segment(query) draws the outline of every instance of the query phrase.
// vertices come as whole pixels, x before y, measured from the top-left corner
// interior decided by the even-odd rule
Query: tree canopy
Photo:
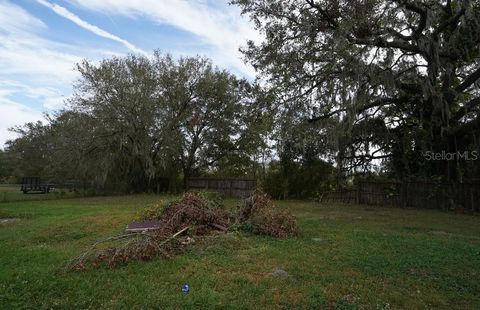
[[[115,183],[117,188],[136,191],[155,190],[161,178],[170,177],[173,185],[181,174],[184,180],[207,169],[221,169],[222,159],[241,156],[246,166],[257,146],[249,138],[253,122],[262,120],[262,112],[256,102],[258,87],[225,71],[214,67],[208,59],[200,57],[174,59],[170,56],[156,52],[151,58],[142,56],[114,57],[95,63],[84,61],[76,66],[81,75],[75,86],[75,94],[70,99],[68,108],[51,117],[47,124],[36,123],[16,128],[21,137],[9,143],[9,150],[17,156],[18,167],[22,167],[24,174],[45,175],[91,181],[98,185]],[[35,167],[29,168],[27,163],[31,163]]]
[[[480,0],[351,0],[268,0],[232,0],[252,21],[265,39],[257,43],[250,41],[242,50],[246,60],[257,70],[259,81],[251,82],[214,66],[208,59],[201,57],[175,58],[156,52],[150,57],[134,55],[108,58],[98,62],[82,61],[77,67],[80,75],[66,109],[49,116],[47,123],[31,123],[15,128],[19,138],[9,142],[7,152],[13,175],[50,175],[56,178],[83,180],[101,187],[112,185],[126,191],[158,190],[165,178],[169,178],[172,191],[180,180],[199,175],[253,176],[276,197],[310,197],[320,191],[345,182],[351,176],[379,174],[396,179],[427,179],[459,181],[480,176]],[[432,160],[433,155],[454,154],[448,159]]]
[[[268,82],[277,96],[278,112],[281,118],[289,117],[302,122],[319,123],[328,131],[332,155],[336,156],[338,165],[345,172],[369,171],[374,160],[383,160],[389,171],[398,178],[439,176],[445,179],[461,179],[465,176],[479,175],[479,162],[468,161],[463,158],[445,163],[426,160],[425,152],[471,152],[479,150],[480,98],[478,83],[480,76],[480,1],[392,0],[345,1],[341,0],[308,0],[304,1],[284,0],[233,0],[252,20],[259,31],[265,35],[265,40],[257,44],[251,41],[243,51],[246,58]]]

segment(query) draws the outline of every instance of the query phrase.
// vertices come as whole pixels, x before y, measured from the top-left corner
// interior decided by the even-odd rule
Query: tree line
[[[13,129],[20,137],[7,143],[7,149],[16,175],[35,175],[48,176],[59,179],[72,179],[102,187],[110,185],[128,191],[155,191],[164,179],[168,177],[172,191],[189,177],[208,171],[220,173],[229,169],[236,174],[243,174],[253,163],[251,158],[262,141],[256,138],[252,131],[260,131],[267,118],[258,101],[262,99],[258,87],[225,71],[214,67],[208,59],[200,57],[181,58],[175,61],[171,56],[155,52],[152,57],[133,55],[106,59],[97,64],[85,60],[76,66],[80,76],[75,85],[75,93],[69,100],[66,108],[49,117],[46,123],[30,123]]]
[[[275,197],[309,197],[320,191],[343,185],[360,177],[454,181],[476,178],[480,175],[480,165],[473,155],[480,152],[480,1],[381,0],[355,1],[234,0],[264,37],[261,43],[248,42],[242,50],[246,59],[257,70],[259,81],[249,81],[217,68],[207,59],[200,57],[174,59],[157,52],[151,57],[133,55],[106,59],[97,64],[85,61],[76,66],[81,75],[66,108],[49,117],[47,123],[31,123],[14,129],[19,138],[8,142],[6,150],[10,175],[47,175],[91,182],[99,186],[114,185],[128,191],[148,191],[157,189],[164,178],[169,178],[170,190],[182,188],[189,177],[208,175],[255,177]],[[456,155],[453,160],[433,160],[425,154],[471,154],[470,158]]]

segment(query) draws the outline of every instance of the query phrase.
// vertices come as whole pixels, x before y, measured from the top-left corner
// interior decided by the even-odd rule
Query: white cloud
[[[249,76],[254,76],[254,69],[243,63],[241,54],[238,50],[240,46],[244,45],[247,39],[260,40],[260,36],[244,17],[240,16],[239,8],[228,6],[226,2],[217,1],[210,3],[206,1],[162,0],[144,0],[140,1],[128,0],[69,0],[77,5],[84,8],[102,13],[114,14],[128,16],[133,18],[137,16],[146,17],[158,23],[167,24],[194,34],[206,43],[213,47],[213,57],[215,62],[223,66],[231,67]]]
[[[7,128],[27,122],[42,119],[42,111],[61,108],[65,98],[70,95],[72,82],[79,76],[74,67],[82,58],[97,59],[113,55],[122,55],[124,45],[131,51],[145,53],[141,49],[120,37],[106,31],[81,19],[79,16],[50,0],[36,0],[38,2],[79,26],[101,37],[121,43],[122,47],[116,52],[97,46],[90,46],[86,40],[68,44],[46,38],[46,32],[55,30],[49,28],[46,23],[28,12],[13,1],[0,0],[0,148],[7,138],[13,137]],[[240,16],[238,8],[227,6],[226,2],[199,0],[184,1],[178,0],[68,0],[81,7],[104,14],[123,15],[134,19],[138,17],[158,23],[172,26],[195,35],[201,43],[207,45],[211,57],[216,64],[242,73],[247,76],[254,77],[254,69],[244,64],[238,49],[248,39],[258,39],[259,35],[244,18]],[[186,50],[189,55],[195,54],[196,50]],[[33,101],[39,104],[29,106]]]
[[[54,110],[62,107],[64,104],[65,97],[62,92],[58,89],[51,87],[40,87],[30,86],[25,84],[18,81],[8,80],[0,80],[0,98],[7,98],[13,96],[17,94],[21,94],[27,97],[34,99],[42,104],[45,109],[50,110]]]
[[[31,107],[23,103],[20,103],[15,100],[11,99],[14,95],[21,94],[27,98],[31,98],[41,103],[47,109],[56,109],[63,106],[64,97],[59,90],[48,87],[32,87],[21,83],[17,81],[7,80],[0,80],[0,148],[3,148],[4,144],[7,140],[15,138],[15,134],[9,131],[8,129],[15,126],[22,125],[28,122],[34,122],[43,119],[43,115],[41,111]]]
[[[126,40],[119,37],[83,20],[78,16],[71,12],[67,9],[59,5],[49,2],[45,0],[37,0],[37,2],[49,8],[57,14],[71,21],[77,25],[99,36],[118,42],[122,44],[132,51],[136,53],[147,54],[146,52],[132,44]]]
[[[29,30],[37,28],[46,28],[46,25],[40,20],[32,16],[27,12],[21,8],[8,2],[4,1],[0,1],[0,31],[8,31],[10,32],[18,30]]]
[[[10,2],[0,0],[0,148],[7,139],[13,137],[12,133],[6,130],[10,127],[41,119],[43,111],[47,111],[63,107],[65,98],[71,95],[71,84],[79,75],[74,69],[75,65],[83,58],[89,57],[94,59],[98,59],[115,53],[104,49],[75,46],[45,39],[41,36],[49,30],[46,24],[20,7]]]
[[[32,41],[24,40],[20,38],[5,38],[0,35],[0,71],[3,76],[19,74],[20,75],[25,75],[27,79],[33,82],[59,84],[69,83],[78,75],[74,70],[74,65],[82,58],[77,56],[68,54],[53,50],[42,44],[36,44]]]
[[[0,77],[7,77],[13,75],[25,75],[27,79],[35,82],[61,84],[72,81],[75,77],[74,66],[81,58],[67,51],[75,49],[62,44],[42,39],[38,32],[47,27],[43,22],[32,16],[27,12],[18,6],[0,0]]]

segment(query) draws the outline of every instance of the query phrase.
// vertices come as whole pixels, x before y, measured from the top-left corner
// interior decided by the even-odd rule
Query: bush
[[[281,172],[276,169],[275,165],[272,166],[274,167],[270,167],[267,173],[261,181],[261,186],[265,192],[275,199],[284,199],[287,194],[288,197],[288,180]]]
[[[303,199],[310,198],[315,195],[315,192],[322,191],[328,191],[333,183],[334,177],[334,169],[330,164],[319,159],[309,159],[311,160],[299,162],[273,162],[270,166],[266,174],[261,182],[261,186],[269,195],[275,199],[290,199],[288,198]]]
[[[312,196],[312,200],[317,203],[321,203],[323,198],[323,193],[318,191],[317,191],[315,192],[314,192]]]

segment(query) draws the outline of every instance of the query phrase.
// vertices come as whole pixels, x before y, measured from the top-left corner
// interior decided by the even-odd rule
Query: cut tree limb
[[[213,224],[209,224],[213,227],[225,232],[228,231],[228,228],[218,224],[214,223],[211,223]]]

